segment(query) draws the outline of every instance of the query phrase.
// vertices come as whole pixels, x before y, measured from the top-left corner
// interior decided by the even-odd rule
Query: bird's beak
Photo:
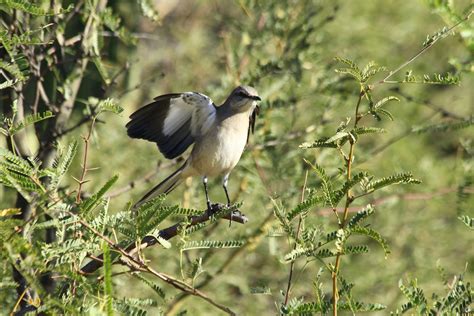
[[[251,99],[257,101],[261,101],[261,98],[258,96],[250,96]]]

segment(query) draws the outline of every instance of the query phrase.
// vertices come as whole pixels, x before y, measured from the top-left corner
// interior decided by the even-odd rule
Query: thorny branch
[[[229,308],[216,302],[207,295],[199,290],[183,282],[163,273],[158,272],[142,261],[136,258],[128,251],[124,249],[102,234],[77,215],[71,212],[67,212],[72,216],[78,218],[78,222],[107,243],[115,250],[120,253],[122,257],[126,259],[126,260],[121,261],[132,270],[146,272],[150,273],[179,290],[201,298],[230,315],[237,315]]]
[[[83,137],[84,143],[84,152],[82,164],[82,168],[81,175],[79,179],[75,179],[78,183],[78,187],[76,195],[76,202],[78,205],[81,201],[81,197],[82,187],[87,181],[85,178],[86,174],[89,169],[87,167],[87,163],[89,147],[89,143],[91,138],[94,126],[96,119],[95,115],[92,119],[90,127],[87,136]]]
[[[213,219],[213,215],[222,211],[224,206],[220,204],[213,204],[210,212],[204,211],[202,215],[190,217],[189,221],[188,228]],[[152,236],[146,236],[141,240],[139,248],[137,248],[135,242],[123,250],[132,255],[133,254],[159,243],[156,237]],[[180,228],[182,228],[182,223],[177,223],[169,227],[163,229],[159,231],[158,236],[166,240],[168,240],[176,236],[179,232]],[[102,259],[103,255],[97,257],[99,260],[94,259],[85,265],[81,270],[82,273],[93,273],[103,265]],[[235,222],[242,224],[246,223],[249,220],[246,216],[237,211],[227,214],[221,218],[231,220]]]

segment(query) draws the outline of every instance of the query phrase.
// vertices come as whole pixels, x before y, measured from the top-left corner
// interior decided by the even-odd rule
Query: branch
[[[96,117],[94,116],[91,123],[87,136],[83,137],[84,143],[84,152],[82,164],[82,169],[80,178],[76,180],[78,183],[78,188],[76,196],[76,202],[78,205],[81,201],[81,198],[82,186],[88,181],[84,179],[88,170],[87,166],[87,162],[88,156],[90,137],[91,138],[94,126],[96,119]]]
[[[405,67],[411,63],[419,57],[429,49],[437,42],[441,39],[443,38],[455,28],[464,22],[468,20],[473,13],[474,11],[472,11],[469,13],[462,19],[458,22],[452,26],[445,32],[443,36],[438,36],[427,45],[425,46],[411,58],[402,64],[394,70],[389,72],[389,74],[383,79],[376,83],[381,84],[386,83],[388,79]]]
[[[225,206],[221,204],[213,204],[210,211],[204,211],[202,215],[190,217],[190,224],[185,228],[188,228],[210,220],[214,214],[220,212]],[[132,254],[152,246],[160,242],[153,236],[144,236],[141,241],[139,248],[137,248],[135,242],[124,249],[128,254]],[[182,227],[181,222],[160,230],[158,234],[162,239],[168,240],[174,237],[178,234],[180,228]],[[82,273],[89,274],[94,272],[103,266],[102,260],[104,255],[100,255],[95,259],[86,264],[81,270]],[[230,220],[237,223],[244,224],[248,221],[248,218],[237,210],[229,214],[225,215],[221,218]]]
[[[77,215],[68,211],[69,215],[77,217],[79,223],[106,242],[114,249],[120,253],[125,258],[124,262],[130,269],[144,272],[148,272],[176,288],[182,291],[201,298],[230,315],[237,315],[229,308],[216,302],[204,293],[197,289],[183,282],[165,274],[156,271],[141,260],[135,258],[131,253],[119,246],[110,239],[102,234]],[[219,205],[214,204],[212,209],[215,212],[221,209]],[[196,221],[206,216],[195,216]],[[175,226],[170,227],[170,235],[172,235],[174,230],[171,228]],[[210,214],[207,214],[207,219],[209,219]],[[175,230],[177,233],[177,226]],[[175,232],[173,236],[177,235]]]

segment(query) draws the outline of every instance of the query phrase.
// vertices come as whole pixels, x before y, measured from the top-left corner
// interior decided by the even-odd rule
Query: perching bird
[[[163,95],[155,98],[153,102],[134,112],[126,126],[128,135],[133,138],[138,138],[156,142],[159,149],[167,159],[172,159],[178,157],[190,146],[194,144],[190,156],[181,167],[156,186],[135,204],[136,207],[160,194],[167,194],[188,177],[201,175],[204,186],[208,211],[211,207],[207,186],[208,177],[224,176],[222,182],[228,205],[230,200],[227,188],[228,179],[231,172],[238,162],[247,143],[250,132],[254,130],[255,120],[259,109],[256,102],[262,100],[254,88],[247,86],[236,87],[221,106],[216,106],[210,98],[205,95],[195,92],[188,92]]]

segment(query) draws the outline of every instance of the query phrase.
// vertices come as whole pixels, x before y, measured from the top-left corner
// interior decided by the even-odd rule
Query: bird
[[[206,95],[196,92],[171,93],[156,97],[153,102],[146,105],[130,115],[130,120],[126,125],[128,137],[147,140],[156,143],[160,152],[168,159],[173,159],[181,155],[192,145],[192,149],[189,156],[180,167],[142,197],[133,207],[138,207],[156,196],[169,193],[188,177],[201,176],[206,198],[207,210],[211,210],[211,203],[208,190],[208,178],[222,176],[222,184],[226,197],[228,207],[231,204],[227,187],[230,174],[239,161],[249,139],[250,133],[254,132],[256,118],[259,113],[258,103],[261,99],[254,87],[240,85],[233,90],[222,105],[218,106]]]

